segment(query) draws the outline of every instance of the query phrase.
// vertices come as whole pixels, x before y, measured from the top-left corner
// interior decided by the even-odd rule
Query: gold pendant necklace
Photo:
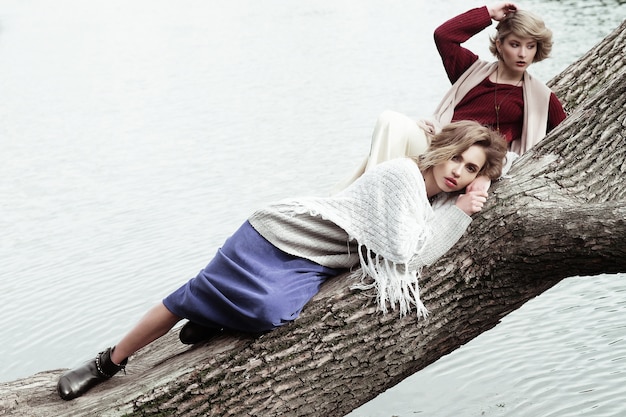
[[[498,132],[500,131],[499,126],[499,114],[502,103],[506,100],[511,93],[517,89],[520,85],[524,79],[524,74],[522,77],[514,86],[516,88],[511,88],[501,101],[498,104],[497,98],[498,80],[499,72],[499,68],[496,68],[496,80],[494,88],[494,107],[496,118],[496,129]]]

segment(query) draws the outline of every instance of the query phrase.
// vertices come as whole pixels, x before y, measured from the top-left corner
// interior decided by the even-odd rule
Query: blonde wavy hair
[[[490,37],[490,52],[499,59],[501,58],[496,46],[496,41],[503,43],[506,37],[512,34],[522,38],[530,38],[537,42],[537,48],[533,62],[539,62],[549,57],[552,49],[552,31],[546,27],[544,21],[539,17],[531,12],[524,10],[518,10],[508,14],[496,27],[496,34]]]
[[[454,157],[463,153],[469,148],[474,145],[483,147],[486,155],[486,161],[477,176],[484,175],[493,180],[500,178],[507,151],[507,144],[503,137],[497,132],[474,121],[457,121],[444,126],[440,133],[433,136],[429,147],[425,153],[414,158],[422,172],[427,171],[435,166],[448,161]]]

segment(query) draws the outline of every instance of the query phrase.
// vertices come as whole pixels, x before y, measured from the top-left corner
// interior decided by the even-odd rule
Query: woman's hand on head
[[[455,205],[460,209],[468,215],[472,216],[471,215],[482,210],[483,206],[487,199],[488,193],[482,190],[467,191],[466,189],[466,193],[458,196]]]
[[[496,3],[487,6],[489,12],[492,19],[496,21],[500,21],[504,19],[508,13],[513,12],[517,10],[517,6],[513,3],[503,2]]]
[[[486,192],[490,189],[491,181],[489,177],[482,175],[481,175],[477,177],[466,187],[466,192],[477,191],[482,191]]]

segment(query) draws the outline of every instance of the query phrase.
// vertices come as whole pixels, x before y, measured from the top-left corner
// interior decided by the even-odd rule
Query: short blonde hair
[[[486,161],[477,175],[484,175],[494,180],[500,177],[507,150],[507,145],[502,135],[495,131],[474,121],[455,121],[447,125],[437,134],[432,137],[429,147],[423,155],[415,158],[421,171],[427,171],[435,166],[448,161],[464,152],[474,144],[485,148]]]
[[[503,43],[507,36],[512,34],[521,37],[534,39],[537,44],[537,49],[533,62],[539,62],[549,57],[552,49],[552,31],[546,27],[544,21],[539,17],[531,12],[524,10],[518,10],[508,14],[496,27],[496,34],[490,37],[490,44],[489,48],[492,54],[499,59],[501,58],[496,46],[496,41]]]

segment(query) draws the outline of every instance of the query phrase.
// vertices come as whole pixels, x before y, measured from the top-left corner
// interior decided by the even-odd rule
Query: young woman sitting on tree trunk
[[[57,389],[61,398],[68,400],[78,397],[94,386],[108,379],[125,367],[130,355],[165,334],[182,318],[190,320],[179,332],[182,343],[191,344],[206,340],[226,329],[255,333],[266,332],[296,319],[304,306],[318,291],[324,281],[354,268],[359,277],[355,289],[376,289],[378,308],[385,313],[389,307],[403,316],[415,308],[419,317],[428,313],[420,300],[418,282],[421,268],[442,256],[462,235],[471,221],[471,215],[481,210],[487,198],[487,191],[465,189],[479,174],[494,179],[500,177],[507,144],[498,133],[475,122],[464,121],[448,125],[432,139],[429,149],[418,158],[401,158],[381,164],[361,177],[341,193],[331,197],[313,197],[284,200],[257,211],[226,241],[205,269],[150,310],[113,348],[109,348],[78,368],[65,372],[58,381]]]
[[[365,172],[381,162],[398,157],[417,156],[427,149],[430,136],[451,121],[474,120],[499,132],[506,138],[510,152],[509,162],[530,149],[550,131],[564,120],[566,115],[556,95],[542,82],[529,74],[527,70],[531,64],[548,58],[552,48],[552,33],[545,25],[542,19],[528,11],[521,10],[513,3],[503,2],[470,10],[445,22],[436,29],[434,35],[435,43],[452,86],[440,102],[431,118],[416,121],[398,112],[386,111],[379,116],[372,136],[370,152],[353,175],[338,185],[334,191],[341,190]],[[461,45],[475,35],[491,25],[493,20],[498,22],[495,35],[490,38],[490,51],[496,58],[496,62],[487,62]],[[490,182],[484,177],[480,177],[474,187],[489,188]]]

